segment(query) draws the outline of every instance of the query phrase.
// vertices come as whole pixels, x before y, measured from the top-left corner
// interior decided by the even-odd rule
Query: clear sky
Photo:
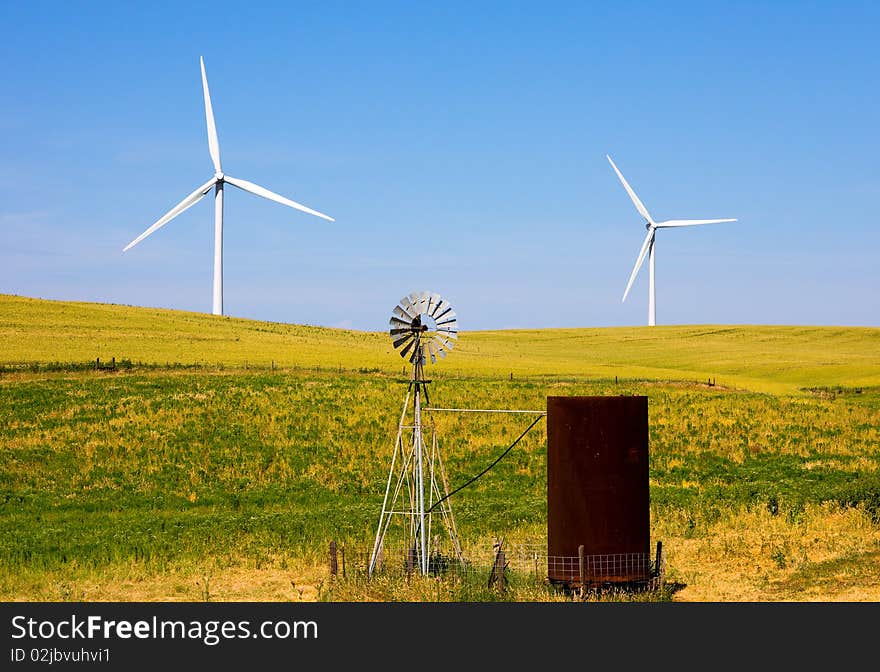
[[[208,197],[124,255],[122,248],[214,172],[208,154],[198,57],[205,56],[225,172],[253,181],[337,218],[332,224],[228,187],[226,192],[225,309],[233,317],[382,330],[397,299],[413,290],[432,289],[452,300],[464,329],[645,325],[648,286],[645,266],[625,304],[620,300],[646,230],[604,156],[609,152],[656,219],[738,217],[738,223],[659,231],[657,241],[658,324],[724,323],[880,325],[880,234],[876,209],[880,200],[879,2],[426,3],[5,2],[0,7],[0,293],[211,312],[213,205]]]

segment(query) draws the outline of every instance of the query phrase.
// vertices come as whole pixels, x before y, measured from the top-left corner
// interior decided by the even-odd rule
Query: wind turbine
[[[649,326],[655,326],[656,322],[655,277],[655,237],[657,229],[730,222],[736,222],[736,219],[669,220],[660,222],[655,222],[641,201],[620,172],[610,156],[605,155],[627,192],[637,210],[646,221],[647,233],[625,290],[622,301],[625,301],[637,274],[647,255],[649,259],[649,298],[648,321]]]
[[[209,153],[215,169],[214,176],[187,196],[123,249],[124,253],[179,215],[197,203],[213,189],[215,204],[213,296],[213,315],[223,315],[223,200],[224,184],[229,184],[256,195],[332,222],[333,218],[284,197],[254,183],[224,174],[221,167],[218,138],[208,86],[203,58],[200,57],[201,71],[206,117]]]

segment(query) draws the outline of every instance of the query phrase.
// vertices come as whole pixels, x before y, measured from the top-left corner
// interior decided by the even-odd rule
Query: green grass
[[[404,388],[399,381],[401,362],[384,335],[274,324],[166,311],[0,297],[0,451],[0,598],[5,599],[201,599],[207,594],[216,599],[495,599],[476,582],[390,585],[327,580],[326,548],[331,539],[357,550],[368,546],[374,533]],[[450,406],[544,408],[547,395],[642,394],[649,396],[652,535],[668,549],[670,576],[688,586],[677,599],[880,599],[880,587],[870,570],[880,547],[880,329],[772,327],[665,327],[465,333],[450,359],[432,370],[432,397]],[[494,471],[453,498],[457,521],[467,547],[488,549],[494,536],[540,542],[546,522],[545,424],[541,423]],[[528,421],[514,416],[439,415],[438,429],[453,487],[481,469],[516,437]],[[526,581],[506,599],[562,599]],[[131,360],[131,368],[95,371],[82,366],[96,357]]]

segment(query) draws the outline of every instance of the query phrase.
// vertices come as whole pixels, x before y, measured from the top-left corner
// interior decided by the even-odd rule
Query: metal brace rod
[[[502,409],[471,409],[449,408],[440,408],[426,407],[422,410],[436,412],[455,412],[488,413],[514,413],[540,415],[545,416],[547,411],[524,410]]]

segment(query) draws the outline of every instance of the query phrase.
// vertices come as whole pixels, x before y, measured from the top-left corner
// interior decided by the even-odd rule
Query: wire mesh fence
[[[340,545],[335,561],[331,558],[331,572],[356,581],[407,579],[423,575],[459,579],[491,586],[555,584],[572,587],[626,586],[637,589],[650,589],[660,587],[665,573],[663,556],[660,552],[653,558],[647,553],[590,554],[567,556],[550,556],[545,543],[499,543],[465,548],[460,556],[452,549],[434,544],[425,561],[414,547],[384,545],[374,557],[373,548]]]

